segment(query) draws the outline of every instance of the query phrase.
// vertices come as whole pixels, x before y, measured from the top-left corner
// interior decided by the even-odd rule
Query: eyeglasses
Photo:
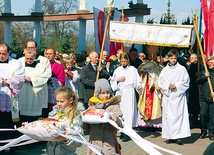
[[[34,58],[25,58],[25,60],[34,60]]]
[[[27,49],[34,49],[36,47],[27,47]]]

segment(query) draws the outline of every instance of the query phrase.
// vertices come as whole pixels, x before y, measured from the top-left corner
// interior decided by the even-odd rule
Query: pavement
[[[147,130],[138,129],[134,130],[143,138],[155,144],[165,148],[168,149],[172,150],[179,153],[183,155],[202,155],[205,150],[210,143],[212,143],[212,142],[208,137],[204,139],[199,139],[200,131],[201,130],[197,128],[191,130],[191,137],[186,138],[182,139],[183,145],[173,144],[166,144],[166,139],[161,138],[161,131],[156,131],[147,129]],[[8,151],[7,149],[5,155],[45,155],[46,142],[39,142],[32,145],[24,147],[20,150],[19,150],[15,153],[9,153],[9,149]],[[121,144],[122,148],[122,155],[149,155],[131,140],[127,142],[122,142],[119,138],[120,133],[118,133],[118,142]],[[81,147],[77,149],[76,153],[78,154],[76,155],[86,155],[87,153],[87,149],[86,145],[82,145]],[[85,132],[85,136],[87,140],[89,138],[88,133],[89,132]],[[163,155],[168,155],[170,154],[160,151]],[[213,153],[214,155],[214,150]]]

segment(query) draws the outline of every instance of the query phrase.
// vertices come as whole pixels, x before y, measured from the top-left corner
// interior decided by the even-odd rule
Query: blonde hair
[[[119,58],[120,62],[122,59],[126,59],[128,61],[128,65],[130,65],[130,61],[129,57],[127,53],[122,53]]]
[[[73,100],[73,101],[69,107],[69,108],[65,115],[68,119],[70,122],[74,122],[73,121],[76,115],[78,115],[76,111],[77,107],[77,99],[76,94],[70,87],[64,86],[62,86],[56,90],[55,95],[60,94],[60,93],[65,94],[68,99],[72,98]]]
[[[71,59],[75,60],[76,62],[76,54],[74,53],[70,53],[68,57]]]
[[[71,58],[65,58],[64,60],[65,64],[69,64],[70,63],[75,64],[76,63],[75,59]]]

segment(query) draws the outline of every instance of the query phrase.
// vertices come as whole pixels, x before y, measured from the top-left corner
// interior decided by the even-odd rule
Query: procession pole
[[[122,6],[121,10],[122,8],[122,22],[124,22],[124,7]],[[121,47],[121,48],[124,53],[124,44],[122,42]]]
[[[199,25],[199,38],[201,44],[201,21],[202,15],[202,11],[200,8],[200,21],[198,25],[198,18],[197,13],[198,15],[198,9],[195,10],[196,15],[195,18],[197,25],[196,23],[197,29]],[[199,57],[200,51],[199,50],[199,46],[197,42],[196,46],[197,44],[196,48],[197,52],[197,74],[200,74],[200,62],[201,64]],[[201,105],[201,99],[200,94],[199,97],[199,105]],[[200,87],[198,84],[198,93],[199,95],[200,93]]]
[[[98,67],[102,66],[101,65],[101,63],[103,55],[104,46],[106,38],[106,35],[109,23],[111,14],[111,7],[108,8],[108,13],[107,20],[105,25],[104,34],[103,38],[102,43],[100,54],[99,62]],[[99,78],[100,72],[99,70],[97,71],[96,80],[100,79]]]
[[[200,53],[199,48],[198,42],[196,48],[198,57],[197,61],[198,65],[197,63],[197,70],[199,74],[200,72],[200,68],[199,55],[199,51]],[[199,35],[199,39],[201,43],[201,38],[200,40],[201,36],[201,21],[202,11],[200,11],[200,21],[198,33]],[[197,29],[198,27],[198,18],[197,13],[198,15],[198,9],[196,9],[195,11],[196,13],[195,18]]]
[[[193,19],[194,26],[196,33],[196,37],[198,45],[200,50],[202,61],[204,66],[205,72],[208,72],[207,65],[205,59],[204,54],[200,40],[198,32],[197,23],[196,25],[196,21],[197,17],[196,19],[194,15],[192,19]],[[210,77],[207,77],[208,83],[210,90],[210,92],[213,92],[213,90]],[[214,103],[214,99],[213,97],[213,101]]]
[[[106,36],[107,31],[110,19],[111,13],[111,6],[110,8],[109,6],[108,10],[107,14],[108,12],[107,20],[105,25],[104,34],[103,38],[102,43],[100,54],[99,63],[98,64],[98,68],[102,67],[101,66],[101,65],[103,54],[104,47]],[[96,82],[99,78],[100,72],[101,71],[97,70],[96,78]],[[94,97],[96,95],[94,90]]]

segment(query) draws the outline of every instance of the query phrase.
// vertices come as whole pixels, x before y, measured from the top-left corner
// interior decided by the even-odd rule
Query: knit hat
[[[109,80],[107,80],[103,78],[102,79],[98,79],[95,83],[95,90],[96,94],[101,94],[99,93],[106,92],[107,91],[112,92],[111,89],[110,85],[108,81]]]

